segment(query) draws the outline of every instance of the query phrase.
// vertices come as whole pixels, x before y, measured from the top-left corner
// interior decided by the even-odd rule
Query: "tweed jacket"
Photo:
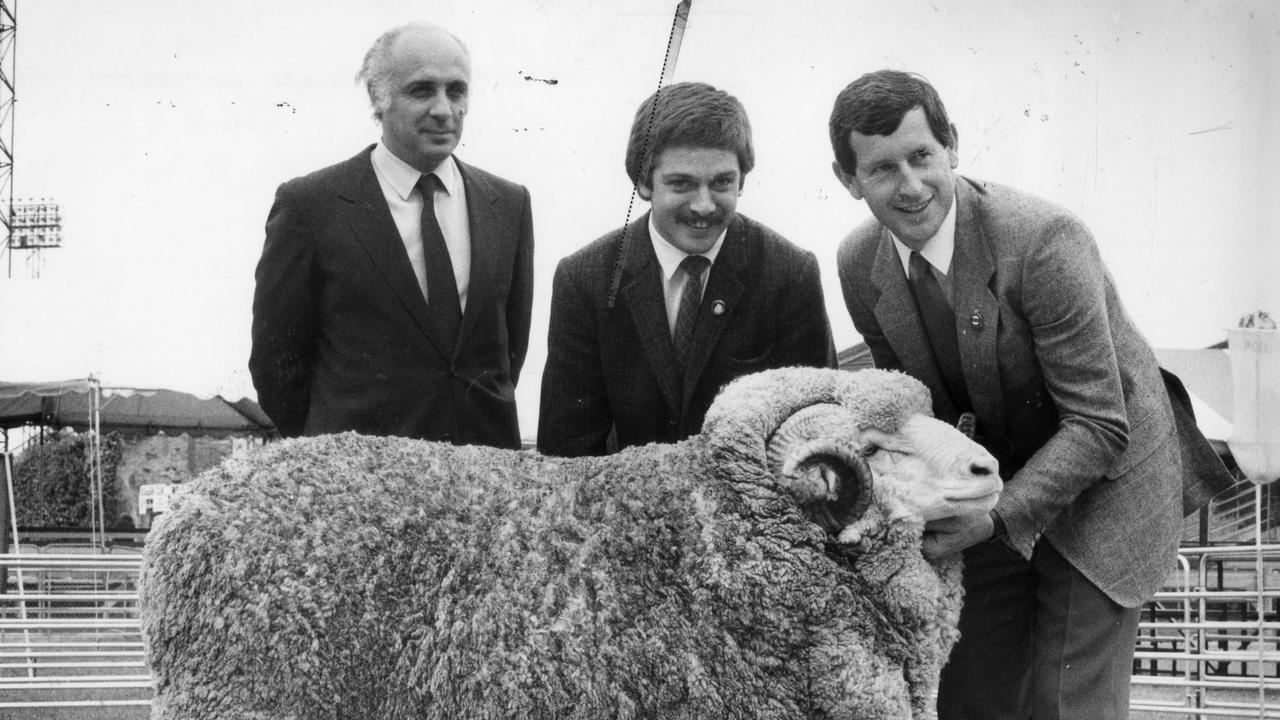
[[[260,403],[284,436],[310,435],[351,430],[377,435],[392,435],[514,448],[521,446],[513,391],[527,351],[532,302],[533,236],[529,193],[525,188],[458,161],[467,197],[471,242],[470,288],[455,347],[448,347],[435,334],[427,306],[371,164],[371,146],[349,160],[280,185],[267,220],[265,245],[256,272],[250,368]]]
[[[538,443],[541,452],[564,456],[600,455],[629,445],[677,441],[699,432],[707,409],[722,386],[739,376],[766,369],[800,365],[833,368],[835,355],[815,255],[796,246],[763,225],[739,214],[731,223],[708,277],[695,327],[689,365],[683,376],[677,363],[665,309],[661,269],[651,243],[647,214],[626,227],[609,233],[560,261],[553,282],[547,361],[542,382]],[[621,266],[617,265],[625,231],[630,236]],[[614,303],[609,302],[615,277],[618,281]]]
[[[951,271],[959,352],[982,443],[998,458],[1006,485],[997,509],[1006,524],[1009,542],[1027,559],[1042,537],[1113,600],[1126,607],[1136,607],[1158,589],[1173,567],[1182,515],[1180,440],[1155,356],[1125,311],[1088,228],[1063,208],[1007,187],[958,177],[955,246]],[[844,300],[878,367],[901,369],[923,381],[933,393],[935,415],[950,422],[959,415],[943,388],[889,231],[872,218],[853,231],[840,245],[838,264]]]

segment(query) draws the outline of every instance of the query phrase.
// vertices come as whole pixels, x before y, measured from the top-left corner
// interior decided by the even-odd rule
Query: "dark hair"
[[[849,142],[851,132],[856,131],[864,135],[891,135],[896,131],[905,115],[917,106],[923,109],[933,136],[943,147],[954,148],[956,137],[955,129],[937,92],[921,75],[886,69],[865,74],[850,84],[837,96],[829,121],[830,138],[837,162],[843,171],[851,175],[856,172],[856,157]]]
[[[736,98],[705,83],[685,82],[663,87],[641,103],[633,120],[625,158],[627,174],[635,186],[651,187],[654,158],[667,148],[678,147],[713,148],[736,153],[742,180],[755,164],[749,123],[744,107]]]

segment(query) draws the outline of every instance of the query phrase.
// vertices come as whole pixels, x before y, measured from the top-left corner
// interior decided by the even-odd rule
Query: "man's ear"
[[[636,192],[641,199],[647,202],[652,200],[653,192],[652,188],[641,182],[636,185]]]
[[[958,166],[958,131],[953,123],[951,127],[952,142],[948,150],[950,162],[950,166],[954,171]]]
[[[862,200],[863,196],[858,181],[854,175],[845,172],[840,165],[838,161],[833,161],[832,168],[835,175],[840,182],[856,200]]]

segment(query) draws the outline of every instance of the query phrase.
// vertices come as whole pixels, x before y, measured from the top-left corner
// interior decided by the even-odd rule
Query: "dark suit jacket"
[[[530,199],[526,189],[459,162],[466,190],[471,239],[471,267],[469,295],[455,347],[446,347],[435,335],[429,311],[370,162],[370,146],[352,159],[280,185],[267,221],[265,245],[256,273],[250,368],[260,403],[284,436],[311,435],[352,430],[367,434],[392,435],[514,448],[521,445],[513,391],[527,350],[531,314],[533,244]]]
[[[542,383],[538,446],[543,453],[566,456],[597,455],[622,447],[653,442],[674,442],[699,432],[706,412],[720,388],[735,377],[764,369],[800,365],[834,367],[834,352],[816,258],[762,225],[740,215],[729,225],[723,245],[710,271],[696,323],[690,365],[682,381],[676,361],[665,308],[660,265],[651,245],[647,214],[626,228],[630,240],[613,308],[607,303],[624,232],[614,231],[562,260],[555,273],[546,365]],[[616,447],[610,441],[611,430],[616,432]]]
[[[1173,567],[1182,515],[1180,439],[1154,354],[1123,308],[1089,231],[1077,218],[1055,205],[1006,187],[958,177],[956,234],[952,270],[958,342],[965,378],[983,442],[999,459],[1006,486],[997,508],[1007,527],[1010,542],[1028,559],[1042,533],[1063,556],[1116,602],[1132,608],[1158,589]],[[872,218],[843,240],[838,259],[843,295],[856,327],[867,342],[877,366],[901,369],[925,382],[933,394],[935,415],[949,422],[958,416],[933,362],[901,264],[888,231]]]

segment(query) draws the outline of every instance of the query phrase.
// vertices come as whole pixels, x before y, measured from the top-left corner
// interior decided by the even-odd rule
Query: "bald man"
[[[528,344],[532,297],[533,239],[529,191],[461,161],[453,154],[461,136],[469,102],[470,56],[464,44],[445,29],[429,24],[409,24],[384,32],[368,51],[357,79],[364,82],[382,138],[349,160],[280,185],[267,220],[265,245],[256,272],[250,369],[261,405],[285,437],[346,431],[513,448],[521,446],[514,392]]]

